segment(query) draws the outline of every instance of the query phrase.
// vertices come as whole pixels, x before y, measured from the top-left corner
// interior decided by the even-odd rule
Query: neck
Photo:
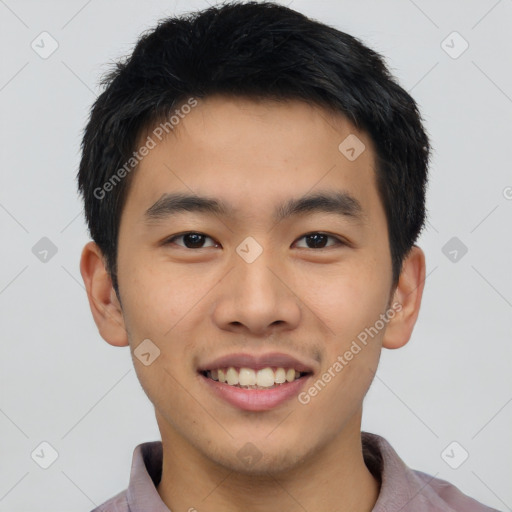
[[[360,427],[361,410],[356,419],[325,446],[298,463],[291,469],[277,473],[253,474],[238,473],[209,459],[189,445],[176,432],[161,428],[163,449],[163,460],[162,477],[157,489],[162,500],[172,512],[184,512],[197,510],[201,512],[267,512],[271,510],[283,510],[302,509],[311,512],[321,512],[328,510],[335,512],[347,512],[351,511],[370,512],[377,501],[380,485],[365,465],[362,451]]]

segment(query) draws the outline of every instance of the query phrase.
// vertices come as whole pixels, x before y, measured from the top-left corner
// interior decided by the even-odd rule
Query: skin
[[[275,102],[213,96],[203,100],[142,161],[134,176],[121,218],[118,252],[118,278],[122,307],[115,294],[99,248],[92,241],[82,249],[81,270],[95,321],[102,337],[111,345],[136,347],[148,337],[160,350],[160,355],[149,367],[132,357],[142,387],[154,406],[164,450],[162,479],[157,489],[164,503],[173,511],[242,511],[294,510],[371,511],[378,497],[379,484],[364,464],[360,438],[362,403],[377,368],[382,347],[396,349],[408,342],[419,312],[425,277],[425,253],[415,245],[405,260],[397,287],[392,286],[391,259],[385,213],[376,189],[372,140],[339,115],[299,101]],[[392,303],[401,303],[401,309],[379,332],[306,406],[295,397],[270,411],[245,412],[212,395],[197,373],[197,364],[232,352],[286,352],[311,363],[316,371],[309,386],[346,352],[361,331],[373,325]],[[361,203],[365,219],[360,223],[332,213],[312,212],[275,222],[272,216],[275,207],[285,201],[318,191],[347,191]],[[228,217],[187,211],[151,224],[144,222],[144,212],[163,195],[172,192],[192,193],[222,200],[234,209]],[[355,134],[367,147],[355,161],[349,161],[337,148],[349,134]],[[238,245],[250,235],[264,250],[250,265],[235,252]],[[183,237],[166,244],[169,237],[189,231],[206,234],[205,248],[187,248]],[[236,454],[249,441],[262,457],[252,466]],[[315,231],[331,235],[325,248],[310,246],[304,236]]]

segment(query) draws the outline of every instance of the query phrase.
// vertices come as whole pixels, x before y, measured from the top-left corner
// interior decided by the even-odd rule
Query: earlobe
[[[112,282],[104,263],[104,259],[100,249],[94,242],[89,242],[83,247],[80,263],[80,270],[86,289],[90,307],[94,320],[103,339],[113,346],[126,346],[129,344],[122,311],[119,301],[112,286]]]
[[[410,338],[419,313],[424,286],[425,278],[425,256],[423,250],[414,244],[403,263],[402,270],[399,279],[391,304],[400,304],[401,308],[393,308],[399,310],[389,322],[385,331],[382,344],[383,348],[394,349],[404,346]]]

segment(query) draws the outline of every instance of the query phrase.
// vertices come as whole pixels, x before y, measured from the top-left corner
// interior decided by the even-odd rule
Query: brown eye
[[[179,235],[174,236],[168,240],[167,240],[166,244],[174,243],[180,246],[191,249],[196,249],[208,247],[213,247],[217,245],[210,237],[201,233],[194,232],[190,232]],[[208,245],[204,245],[207,240],[213,242]]]
[[[341,245],[344,243],[342,241],[333,236],[324,233],[316,232],[314,233],[310,233],[300,238],[299,240],[305,240],[305,246],[297,245],[302,248],[320,249],[331,246],[336,245]],[[334,240],[335,243],[328,244],[329,239]]]

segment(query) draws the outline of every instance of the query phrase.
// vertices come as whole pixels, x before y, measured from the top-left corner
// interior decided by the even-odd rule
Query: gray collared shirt
[[[392,447],[384,438],[370,433],[362,432],[362,442],[365,463],[374,476],[382,482],[378,499],[372,512],[499,512],[472,499],[447,482],[419,471],[413,470],[406,466]],[[129,485],[127,489],[121,492],[93,510],[92,512],[171,512],[161,499],[156,488],[161,478],[163,454],[161,440],[139,444],[134,450]]]

